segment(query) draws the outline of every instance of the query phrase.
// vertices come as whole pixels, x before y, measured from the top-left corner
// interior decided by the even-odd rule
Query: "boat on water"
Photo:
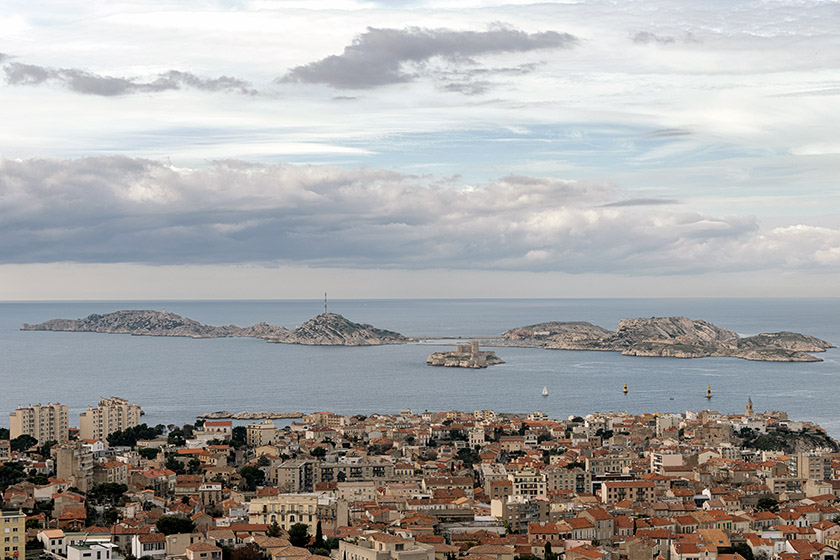
[[[541,394],[543,397],[547,397],[549,394],[547,387],[548,386],[544,386],[542,390]]]

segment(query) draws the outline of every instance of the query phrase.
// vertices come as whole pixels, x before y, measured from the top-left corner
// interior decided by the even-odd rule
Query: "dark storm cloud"
[[[292,69],[282,80],[310,83],[323,83],[339,89],[363,89],[410,81],[416,77],[404,68],[405,64],[421,64],[435,57],[442,57],[453,61],[472,62],[469,57],[505,52],[521,52],[554,48],[570,48],[578,42],[571,34],[550,31],[530,34],[523,31],[507,28],[496,28],[481,32],[440,29],[426,29],[413,27],[405,29],[386,29],[370,28],[358,37],[339,55],[332,55],[320,60]]]
[[[216,78],[203,78],[190,73],[172,70],[158,75],[153,81],[142,81],[132,78],[104,76],[78,69],[58,69],[16,62],[4,65],[6,81],[9,85],[38,85],[50,81],[77,93],[102,96],[116,96],[139,93],[149,93],[180,89],[184,87],[213,92],[232,92],[252,95],[257,93],[247,82],[233,77],[223,76]]]
[[[761,232],[754,216],[711,216],[676,208],[663,199],[618,199],[619,194],[607,185],[514,174],[480,185],[464,185],[456,178],[417,177],[386,170],[263,164],[221,160],[204,169],[182,169],[157,161],[112,156],[69,160],[0,160],[0,263],[58,262],[132,262],[154,264],[270,263],[359,268],[430,268],[632,273],[676,273],[711,266],[717,271],[788,265],[788,255],[796,255],[796,268],[821,266],[832,247],[840,246],[840,231],[796,226]]]

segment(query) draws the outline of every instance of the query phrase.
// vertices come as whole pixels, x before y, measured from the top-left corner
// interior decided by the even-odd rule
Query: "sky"
[[[0,22],[0,300],[317,298],[326,291],[336,298],[521,297],[839,297],[840,282],[840,3],[814,0],[602,1],[543,2],[480,0],[299,0],[6,0]]]

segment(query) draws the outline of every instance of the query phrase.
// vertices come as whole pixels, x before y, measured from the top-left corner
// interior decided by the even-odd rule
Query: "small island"
[[[106,314],[92,314],[82,319],[55,319],[33,325],[25,323],[19,328],[25,331],[93,332],[115,334],[128,334],[138,336],[167,336],[201,338],[246,337],[260,338],[272,343],[343,346],[366,346],[405,343],[411,341],[399,333],[376,328],[371,325],[355,323],[336,313],[322,313],[293,330],[263,322],[245,328],[234,325],[220,326],[205,325],[170,312],[149,310],[124,310]]]
[[[476,369],[504,363],[493,351],[480,351],[478,341],[474,340],[468,344],[456,345],[456,350],[447,352],[434,352],[427,359],[427,364],[435,366],[470,368]]]
[[[502,346],[571,350],[617,351],[625,355],[652,357],[694,358],[709,357],[733,357],[757,361],[794,362],[817,362],[823,360],[810,353],[825,351],[836,346],[828,342],[809,335],[790,332],[765,333],[743,338],[733,331],[719,327],[702,320],[694,320],[684,317],[652,317],[644,318],[622,319],[614,332],[587,322],[549,322],[520,327],[506,331],[497,342]]]
[[[215,420],[222,419],[250,420],[279,419],[296,419],[301,418],[305,415],[300,411],[285,412],[275,412],[261,411],[257,412],[249,411],[244,411],[235,413],[225,410],[200,414],[198,418]]]

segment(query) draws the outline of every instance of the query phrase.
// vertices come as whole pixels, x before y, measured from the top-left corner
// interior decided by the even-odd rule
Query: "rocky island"
[[[491,365],[495,365],[504,363],[504,361],[497,357],[493,351],[480,351],[478,341],[473,340],[468,344],[460,345],[456,345],[456,350],[447,352],[434,352],[427,359],[427,365],[437,366],[471,368],[485,368]]]
[[[399,333],[376,328],[370,325],[355,323],[336,313],[325,313],[317,316],[295,329],[260,323],[244,328],[233,325],[221,326],[206,325],[170,312],[147,310],[125,310],[106,314],[93,314],[80,319],[55,319],[33,325],[25,323],[19,328],[25,331],[45,331],[90,332],[147,336],[168,336],[201,338],[246,337],[260,338],[275,343],[314,345],[363,346],[406,343],[410,340]]]
[[[278,419],[294,419],[301,418],[305,415],[300,411],[285,412],[275,412],[261,411],[257,412],[251,411],[244,411],[235,413],[225,410],[200,414],[198,418],[215,420],[220,419],[253,420]]]
[[[760,361],[796,362],[814,362],[823,360],[810,354],[836,347],[832,344],[809,335],[789,332],[765,333],[743,338],[733,331],[719,327],[702,320],[694,320],[684,317],[652,317],[621,320],[614,332],[586,322],[549,322],[515,328],[505,332],[499,344],[508,346],[571,350],[618,351],[625,355],[657,357],[695,358],[712,356],[739,358]]]

